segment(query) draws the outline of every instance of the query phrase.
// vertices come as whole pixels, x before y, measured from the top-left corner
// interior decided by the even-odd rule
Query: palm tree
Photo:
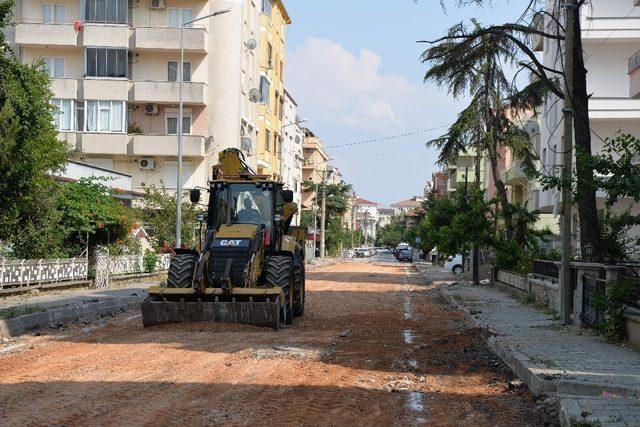
[[[519,246],[523,248],[527,245],[531,238],[533,225],[539,220],[539,214],[536,212],[529,211],[528,206],[528,201],[523,204],[510,204],[511,211],[513,216],[513,220],[515,228],[515,232],[514,239]]]

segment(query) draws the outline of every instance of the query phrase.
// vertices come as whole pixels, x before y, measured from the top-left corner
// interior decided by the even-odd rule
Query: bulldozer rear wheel
[[[294,299],[293,310],[293,315],[296,317],[300,317],[304,315],[305,297],[305,291],[306,293],[305,284],[305,270],[304,263],[299,264],[301,265],[296,266],[295,271]]]
[[[167,288],[191,288],[193,277],[197,261],[197,255],[193,254],[175,254],[171,260],[168,272],[167,283]]]
[[[281,313],[287,325],[292,323],[293,317],[291,307],[291,289],[294,283],[294,278],[293,263],[290,257],[284,256],[273,256],[268,259],[266,269],[266,282],[269,287],[281,287],[285,296],[285,307]]]

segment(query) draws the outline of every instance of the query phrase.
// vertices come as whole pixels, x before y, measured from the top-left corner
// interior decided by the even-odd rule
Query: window
[[[263,103],[269,105],[270,83],[266,77],[265,76],[261,76],[260,84],[261,98],[261,103]]]
[[[177,161],[167,161],[163,161],[164,177],[163,183],[166,188],[174,189],[177,188],[177,182],[178,166]],[[183,187],[187,188],[191,187],[192,166],[191,162],[183,161],[182,166],[182,170],[181,179]]]
[[[42,23],[49,24],[55,23],[58,24],[65,22],[66,9],[66,5],[54,4],[41,4],[41,13]]]
[[[271,135],[269,130],[265,130],[265,149],[268,151],[270,151],[271,147]]]
[[[176,109],[166,109],[165,112],[165,130],[167,134],[176,135],[178,134],[178,121],[179,111]],[[186,108],[183,112],[183,118],[182,131],[183,135],[186,134],[191,134],[191,122],[192,124],[191,110]]]
[[[192,9],[188,8],[168,8],[168,23],[169,27],[180,28],[183,23],[190,21],[193,19]],[[185,28],[191,28],[193,23],[190,23],[185,25]]]
[[[271,43],[267,42],[267,56],[268,60],[267,65],[268,68],[273,68],[273,49]]]
[[[262,13],[269,15],[271,15],[271,9],[272,5],[271,4],[271,0],[262,0],[262,4],[261,9]]]
[[[49,76],[53,78],[60,78],[64,77],[64,68],[65,62],[64,58],[60,58],[44,57],[43,59],[45,66],[45,70]]]
[[[124,132],[124,101],[86,101],[86,130],[90,132]]]
[[[280,120],[283,120],[284,116],[284,97],[280,97],[279,102],[279,107],[278,105],[279,111],[279,116]]]
[[[54,123],[56,127],[59,131],[72,131],[74,122],[73,117],[73,107],[74,101],[71,99],[52,99],[52,104],[58,109],[55,113],[54,119]]]
[[[86,75],[92,77],[106,77],[127,78],[127,49],[93,48],[86,48]]]
[[[167,81],[179,81],[178,71],[178,67],[179,61],[168,61],[167,70]],[[187,82],[191,81],[191,62],[183,62],[183,81]]]
[[[85,20],[88,22],[111,23],[127,23],[128,4],[128,0],[86,0],[85,15]]]

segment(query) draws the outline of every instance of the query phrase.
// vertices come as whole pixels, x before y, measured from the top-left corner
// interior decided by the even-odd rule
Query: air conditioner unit
[[[165,8],[165,4],[164,0],[151,0],[151,4],[150,8],[153,9],[163,9]]]
[[[158,113],[158,105],[156,104],[146,104],[145,107],[145,114],[150,115],[157,115]]]
[[[154,170],[155,168],[155,160],[152,158],[142,158],[138,160],[139,168],[142,170]]]

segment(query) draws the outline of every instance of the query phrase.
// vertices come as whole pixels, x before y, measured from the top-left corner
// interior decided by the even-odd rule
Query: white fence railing
[[[89,263],[86,258],[71,258],[65,259],[10,260],[0,259],[0,290],[27,288],[36,288],[44,285],[59,284],[63,285],[68,282],[77,282],[88,281]],[[109,257],[108,270],[108,275],[120,277],[137,274],[146,273],[143,255],[128,255],[124,256]],[[171,254],[160,254],[156,269],[160,271],[168,270],[171,258]]]
[[[86,281],[88,278],[88,262],[86,258],[71,258],[69,259],[48,259],[26,260],[0,260],[0,289],[27,287],[51,283],[56,283],[80,281]]]

